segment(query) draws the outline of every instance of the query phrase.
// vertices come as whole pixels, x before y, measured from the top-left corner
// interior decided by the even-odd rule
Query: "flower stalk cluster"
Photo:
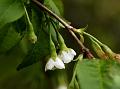
[[[76,53],[73,49],[69,48],[68,49],[64,42],[64,40],[60,34],[61,33],[57,32],[58,34],[58,39],[60,51],[59,51],[58,55],[57,55],[55,46],[53,40],[52,42],[51,34],[50,37],[50,59],[49,57],[47,64],[46,62],[45,71],[49,70],[60,69],[65,69],[65,67],[64,63],[68,63],[71,62],[76,54]]]
[[[60,48],[59,55],[58,53],[59,58],[61,58],[64,63],[68,63],[71,62],[76,54],[76,53],[73,49],[69,48],[66,47],[68,46],[66,46],[63,38],[60,34],[59,32],[58,34],[58,39]]]
[[[51,37],[51,33],[50,36],[50,48],[49,46],[50,50],[50,59],[49,57],[47,64],[46,62],[45,71],[49,70],[53,70],[57,68],[58,69],[64,69],[65,68],[64,64],[61,59],[57,56],[56,49]]]

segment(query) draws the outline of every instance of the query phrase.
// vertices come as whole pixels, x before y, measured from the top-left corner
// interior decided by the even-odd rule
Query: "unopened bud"
[[[102,49],[98,43],[91,38],[91,41],[94,52],[98,55],[97,56],[103,59],[108,59],[108,57]]]
[[[103,44],[102,46],[101,46],[103,50],[106,54],[106,56],[107,54],[110,59],[114,59],[114,57],[115,53],[107,46]]]
[[[33,28],[32,23],[29,23],[28,32],[28,39],[30,42],[35,44],[35,43],[37,40],[37,36],[36,36]]]
[[[104,51],[109,57],[111,59],[118,61],[120,64],[120,54],[114,53],[108,46],[104,45],[102,47]]]
[[[37,37],[34,32],[30,32],[29,34],[28,32],[28,39],[31,43],[35,44],[36,40],[37,42]]]

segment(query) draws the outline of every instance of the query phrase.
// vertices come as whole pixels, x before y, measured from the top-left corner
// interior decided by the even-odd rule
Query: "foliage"
[[[71,82],[70,85],[70,89],[119,89],[120,85],[119,87],[119,78],[120,76],[119,67],[120,65],[117,63],[113,61],[102,60],[96,59],[89,61],[88,59],[85,59],[81,61],[80,59],[76,65],[74,72],[74,77],[73,77]],[[118,79],[118,80],[116,80],[116,76]],[[77,86],[78,88],[75,87]]]

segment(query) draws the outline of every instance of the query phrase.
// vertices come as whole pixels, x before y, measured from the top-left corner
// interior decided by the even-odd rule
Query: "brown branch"
[[[38,1],[36,0],[31,0],[36,4],[42,9],[48,13],[48,14],[56,19],[62,24],[66,27],[64,28],[68,28],[67,29],[75,39],[82,49],[82,52],[85,53],[88,58],[93,58],[93,56],[89,50],[89,49],[84,46],[83,44],[77,37],[74,33],[73,31],[77,30],[75,28],[71,26],[62,19],[57,15],[54,13],[49,9]]]

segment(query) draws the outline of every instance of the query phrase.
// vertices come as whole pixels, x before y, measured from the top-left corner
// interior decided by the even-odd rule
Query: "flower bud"
[[[102,46],[101,46],[103,50],[110,59],[114,59],[115,53],[107,46],[103,44]]]
[[[25,11],[28,23],[27,32],[28,39],[31,43],[35,43],[37,40],[37,36],[35,34],[33,26],[31,22],[28,14],[25,6],[24,7]],[[28,1],[30,0],[26,0]]]
[[[28,31],[28,35],[27,33],[28,37],[28,39],[31,43],[35,44],[37,40],[37,36],[35,35],[34,31]]]
[[[98,43],[91,38],[90,37],[91,41],[91,44],[94,51],[97,55],[99,57],[103,59],[108,59],[108,57],[102,49]]]

